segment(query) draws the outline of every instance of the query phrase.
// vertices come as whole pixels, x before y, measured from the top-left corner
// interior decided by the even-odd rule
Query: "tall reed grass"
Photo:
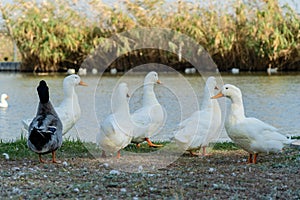
[[[16,42],[22,57],[22,71],[60,71],[70,67],[78,69],[85,58],[100,44],[107,38],[115,34],[141,27],[159,27],[174,30],[186,35],[193,39],[207,51],[215,62],[220,70],[227,70],[234,67],[247,71],[265,70],[269,67],[277,67],[281,70],[300,70],[300,64],[300,21],[299,14],[288,5],[280,6],[277,0],[258,0],[248,1],[234,0],[223,3],[217,0],[211,0],[192,3],[180,0],[170,3],[164,0],[121,0],[113,5],[107,5],[98,0],[91,0],[84,4],[82,1],[45,1],[41,3],[35,3],[24,0],[18,0],[11,4],[0,5],[2,15],[6,23],[6,27],[11,38]],[[148,59],[166,64],[172,63],[175,68],[183,69],[190,63],[178,61],[178,56],[168,52],[157,50],[149,50],[131,51],[133,46],[125,45],[133,39],[129,37],[123,41],[125,48],[118,51],[121,59],[112,64],[119,68],[124,70],[124,66],[128,69],[140,63],[147,62]],[[190,48],[183,44],[183,50]],[[106,46],[107,51],[114,47]],[[180,45],[176,45],[172,48],[178,49]],[[145,57],[139,56],[141,52]],[[123,52],[129,52],[125,56]]]

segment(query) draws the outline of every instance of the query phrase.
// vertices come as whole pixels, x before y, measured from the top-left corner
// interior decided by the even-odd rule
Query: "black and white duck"
[[[37,88],[38,94],[40,100],[35,118],[32,121],[29,126],[28,132],[29,134],[27,144],[30,149],[35,152],[39,154],[39,161],[43,163],[45,162],[40,155],[52,152],[52,162],[56,164],[56,155],[55,153],[57,149],[61,147],[62,143],[62,134],[63,126],[61,121],[53,107],[49,99],[49,90],[46,81],[42,80]]]

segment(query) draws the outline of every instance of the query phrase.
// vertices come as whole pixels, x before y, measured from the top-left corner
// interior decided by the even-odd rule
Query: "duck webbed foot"
[[[151,147],[161,147],[164,145],[154,144],[153,144],[149,138],[145,138],[145,142],[146,140],[150,148]]]

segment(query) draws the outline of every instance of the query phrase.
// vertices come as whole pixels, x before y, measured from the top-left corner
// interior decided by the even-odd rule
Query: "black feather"
[[[35,148],[39,151],[41,151],[45,145],[46,144],[51,140],[52,136],[53,135],[46,132],[41,131],[43,130],[39,130],[34,127],[31,132],[29,138],[30,141],[33,145],[34,143]]]
[[[37,88],[38,93],[40,101],[42,104],[50,102],[49,101],[49,89],[45,81],[43,80],[41,80],[38,87]]]

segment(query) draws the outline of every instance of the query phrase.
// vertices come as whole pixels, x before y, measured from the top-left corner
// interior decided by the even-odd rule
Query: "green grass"
[[[61,148],[57,152],[57,157],[72,158],[93,158],[96,154],[101,156],[101,150],[93,143],[88,142],[84,142],[79,139],[65,139]],[[7,153],[12,160],[37,157],[37,154],[31,151],[27,146],[27,142],[26,138],[22,137],[18,140],[13,142],[6,142],[0,141],[0,154],[4,159],[3,153]],[[145,142],[140,145],[139,149],[135,144],[130,144],[123,150],[137,153],[147,153],[151,152],[156,151],[164,147],[153,148],[149,148],[148,144]],[[222,143],[217,143],[213,145],[213,150],[237,150],[239,149],[234,143],[230,142],[226,142]],[[156,144],[161,144],[164,146],[168,145],[171,142],[153,142]]]
[[[150,148],[146,142],[140,144],[140,147],[138,147],[134,144],[130,144],[123,150],[137,153],[147,153],[159,150],[159,149],[163,147],[151,148]],[[159,144],[165,146],[171,142],[154,142],[155,144]]]
[[[60,157],[65,157],[69,158],[76,157],[88,157],[93,158],[89,150],[93,151],[96,149],[96,145],[91,143],[85,143],[79,140],[80,139],[74,140],[66,139],[63,143],[62,147],[57,151],[57,156]],[[31,151],[27,146],[27,141],[24,137],[20,137],[22,138],[18,140],[13,142],[6,142],[0,141],[0,155],[2,156],[3,153],[7,153],[12,160],[20,159],[25,158],[31,158],[36,156],[37,154]]]
[[[240,148],[233,143],[231,142],[225,142],[221,143],[215,143],[213,147],[213,150],[239,150]]]

